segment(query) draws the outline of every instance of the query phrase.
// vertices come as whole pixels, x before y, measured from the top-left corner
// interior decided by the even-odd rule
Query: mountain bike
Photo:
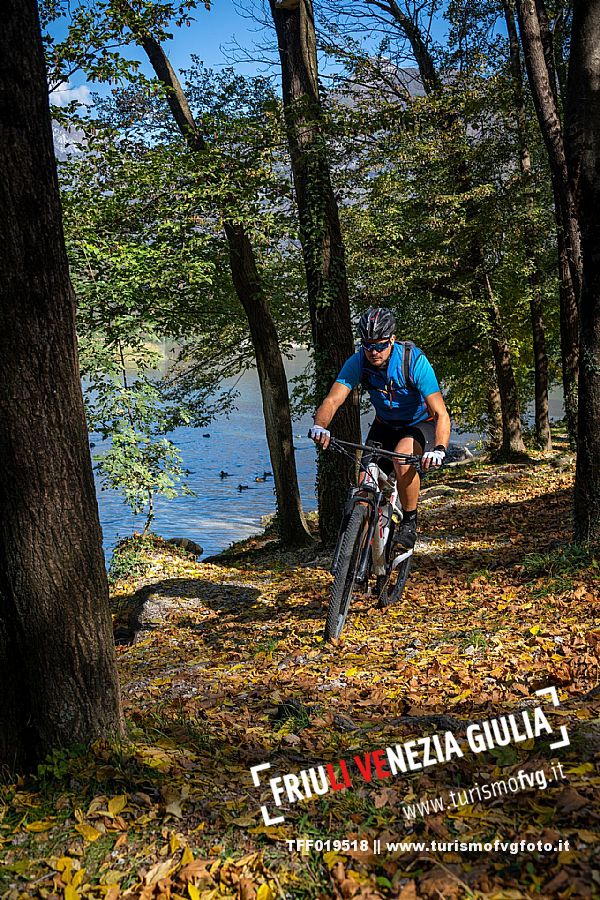
[[[369,451],[368,464],[358,463],[363,476],[358,486],[351,488],[347,499],[330,570],[334,576],[325,626],[325,640],[339,638],[348,614],[355,587],[359,584],[367,594],[370,579],[374,577],[378,608],[383,609],[400,600],[410,572],[413,551],[394,544],[394,533],[403,516],[394,473],[388,477],[378,464],[379,459],[399,460],[404,464],[413,465],[420,472],[420,457],[383,450],[378,443],[363,445],[342,441],[332,437],[329,446],[333,450],[344,453],[355,462],[355,457],[349,450]]]

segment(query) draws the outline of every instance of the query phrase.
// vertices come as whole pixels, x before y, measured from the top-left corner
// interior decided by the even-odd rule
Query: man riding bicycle
[[[394,315],[387,307],[368,308],[361,317],[358,329],[362,347],[345,362],[330,392],[316,411],[309,435],[321,448],[326,449],[331,437],[328,427],[338,409],[358,384],[364,384],[377,414],[370,428],[366,443],[378,442],[384,450],[413,455],[422,455],[422,466],[424,470],[441,465],[444,459],[451,431],[450,419],[433,368],[422,351],[410,342],[396,342]],[[420,490],[420,479],[414,467],[394,461],[400,499],[404,513],[402,524],[396,531],[394,540],[407,549],[413,549],[416,540],[417,508]],[[365,452],[362,462],[367,466],[369,454]]]

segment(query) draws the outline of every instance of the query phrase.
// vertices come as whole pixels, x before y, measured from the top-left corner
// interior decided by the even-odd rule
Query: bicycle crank
[[[412,548],[400,554],[393,559],[391,566],[392,570],[396,568],[403,562],[413,555],[414,549]]]

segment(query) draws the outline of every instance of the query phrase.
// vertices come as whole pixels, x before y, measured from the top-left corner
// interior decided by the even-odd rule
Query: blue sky
[[[232,65],[248,74],[266,70],[259,63],[241,64],[234,61],[228,50],[232,51],[235,42],[248,51],[258,42],[268,41],[276,51],[274,32],[268,31],[258,23],[239,11],[237,3],[232,0],[213,0],[211,11],[206,10],[200,1],[194,13],[194,20],[190,26],[173,30],[173,40],[164,45],[171,61],[177,71],[189,67],[192,54],[199,56],[205,66],[215,68]],[[61,92],[63,102],[75,97],[85,101],[89,96],[89,89],[103,93],[106,88],[96,85],[86,86],[84,75],[77,73],[73,77],[67,90]],[[145,73],[152,74],[142,51],[133,52],[135,58],[140,60]],[[61,39],[66,34],[66,26],[64,21],[50,30]],[[55,93],[52,101],[60,105],[62,98]],[[248,5],[260,6],[252,0],[248,0]]]
[[[194,13],[195,22],[188,28],[183,28],[178,30],[168,48],[171,60],[178,69],[185,68],[189,65],[191,54],[199,55],[207,67],[216,67],[228,64],[225,48],[232,45],[234,40],[244,48],[249,48],[260,38],[266,36],[267,32],[256,22],[241,14],[234,0],[213,0],[210,12],[201,6]]]
[[[165,45],[170,58],[177,72],[189,67],[192,54],[198,55],[206,67],[218,68],[228,65],[233,65],[245,74],[266,73],[265,65],[258,62],[257,57],[265,57],[265,51],[252,52],[257,43],[270,46],[270,57],[275,65],[270,71],[277,76],[278,62],[274,30],[262,25],[240,9],[242,4],[261,13],[261,0],[213,0],[210,11],[206,10],[202,2],[198,0],[198,7],[194,12],[194,20],[189,27],[180,28],[174,31],[174,38]],[[82,75],[76,73],[69,86],[70,90],[64,93],[63,99],[77,97],[84,100],[89,96],[89,90]],[[433,28],[434,37],[441,38],[447,26],[439,13]],[[235,44],[243,48],[248,56],[254,56],[255,62],[240,63],[240,53],[233,50]],[[142,62],[143,70],[152,75],[142,51],[131,51]],[[374,48],[378,43],[382,34],[377,34],[368,43]],[[54,31],[62,37],[66,29],[64,23]],[[327,75],[327,69],[321,66],[321,75]],[[92,85],[91,90],[99,90],[98,85]],[[53,95],[54,102],[60,102],[60,98]],[[315,3],[316,11],[318,16],[318,3]],[[107,88],[100,87],[100,94]]]

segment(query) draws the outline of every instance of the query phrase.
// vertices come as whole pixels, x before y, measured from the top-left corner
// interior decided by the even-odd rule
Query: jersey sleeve
[[[411,370],[411,376],[414,383],[424,398],[432,394],[441,391],[433,368],[424,353],[420,352],[416,357],[412,363]]]
[[[360,351],[346,360],[335,381],[342,384],[352,390],[359,384],[362,373],[362,367],[360,357]]]

